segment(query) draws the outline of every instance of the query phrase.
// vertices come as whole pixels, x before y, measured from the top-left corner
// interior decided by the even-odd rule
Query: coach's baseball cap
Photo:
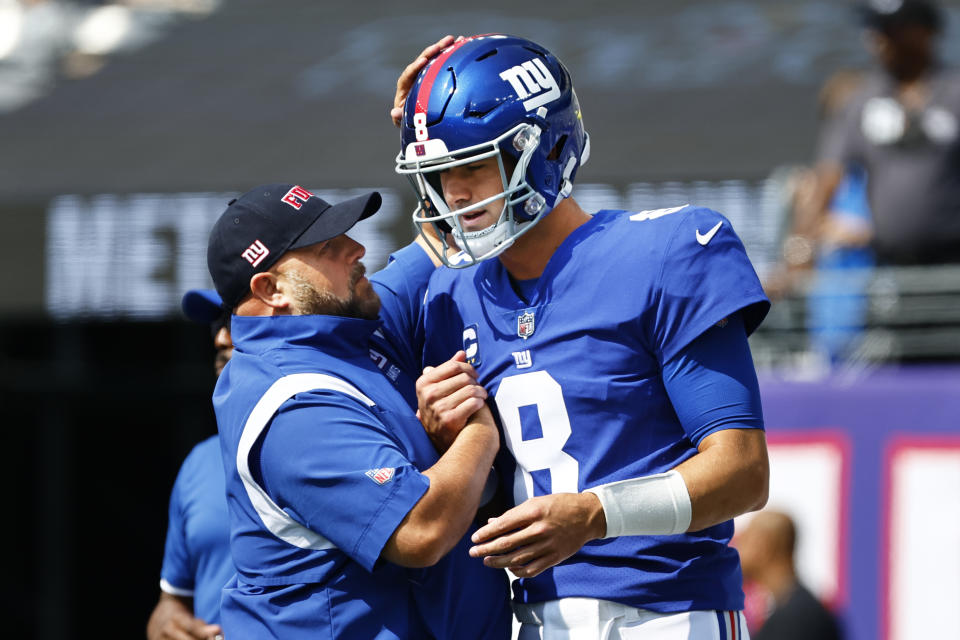
[[[328,203],[302,187],[294,184],[269,184],[257,187],[229,202],[227,208],[214,225],[209,238],[207,257],[208,267],[217,291],[227,309],[233,309],[249,292],[250,279],[255,274],[267,270],[287,251],[325,241],[345,233],[357,222],[372,215],[380,208],[382,201],[380,193],[374,192],[335,204]]]
[[[191,289],[184,294],[181,301],[181,307],[184,314],[188,319],[201,324],[211,324],[220,319],[224,311],[221,298],[214,289]]]

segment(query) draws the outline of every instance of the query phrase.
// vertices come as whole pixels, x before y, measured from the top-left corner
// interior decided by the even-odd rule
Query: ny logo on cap
[[[300,186],[294,186],[286,193],[281,200],[297,210],[300,210],[306,200],[315,195]]]
[[[246,250],[242,252],[241,256],[250,263],[250,265],[254,267],[258,266],[263,259],[270,253],[268,248],[257,238]]]

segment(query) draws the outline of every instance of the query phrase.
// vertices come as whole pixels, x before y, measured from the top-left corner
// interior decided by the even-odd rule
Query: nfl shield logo
[[[425,145],[423,144],[416,144],[414,148],[417,156],[424,156],[426,152],[425,151]]]
[[[524,338],[530,337],[535,332],[535,317],[533,311],[527,311],[518,316],[518,327],[517,332],[519,337]]]
[[[381,468],[377,469],[370,469],[364,474],[379,485],[383,485],[393,479],[395,471],[395,468]]]

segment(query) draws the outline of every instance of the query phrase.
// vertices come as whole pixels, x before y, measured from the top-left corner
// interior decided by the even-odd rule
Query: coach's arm
[[[441,455],[440,459],[423,473],[430,479],[429,488],[400,524],[386,543],[380,556],[398,565],[410,567],[423,567],[435,564],[463,537],[474,518],[495,456],[499,448],[499,434],[491,413],[485,403],[486,391],[476,383],[476,372],[465,361],[465,355],[461,350],[450,360],[437,367],[428,367],[417,384],[420,407],[418,416]]]
[[[409,567],[424,567],[433,565],[451,550],[466,532],[476,513],[491,465],[499,447],[499,436],[489,409],[485,406],[474,415],[449,448],[433,466],[423,473],[431,480],[428,490],[402,521],[384,547],[380,556],[398,565]]]

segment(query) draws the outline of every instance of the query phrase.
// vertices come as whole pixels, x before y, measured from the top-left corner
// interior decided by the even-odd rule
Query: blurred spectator
[[[749,519],[742,531],[738,531],[733,541],[740,554],[745,590],[749,600],[760,599],[766,602],[765,610],[749,612],[748,623],[752,640],[839,640],[842,636],[837,618],[798,580],[795,564],[796,526],[787,514],[765,509]]]
[[[815,169],[801,168],[796,170],[788,181],[790,230],[784,241],[782,263],[765,285],[770,293],[777,296],[805,292],[807,320],[812,350],[833,365],[851,357],[859,343],[866,320],[868,305],[866,291],[875,261],[870,244],[873,234],[867,194],[867,174],[860,165],[846,166],[839,183],[835,186],[826,210],[819,205],[820,177]],[[846,107],[863,82],[863,72],[842,70],[831,74],[819,93],[819,116],[824,128]]]
[[[867,173],[869,202],[873,220],[873,244],[879,263],[893,265],[912,265],[960,262],[960,137],[957,130],[960,117],[960,72],[940,66],[935,49],[944,21],[939,7],[931,0],[872,0],[859,8],[867,31],[867,43],[879,68],[865,76],[863,86],[823,132],[817,170],[817,190],[814,209],[825,212],[849,166],[861,165]]]
[[[195,446],[185,460],[178,474],[170,497],[169,518],[160,583],[161,596],[147,624],[148,640],[179,639],[199,639],[221,637],[220,616],[220,590],[235,572],[229,545],[229,518],[226,497],[224,473],[218,435],[213,435]],[[190,319],[210,326],[216,350],[215,369],[218,376],[232,354],[233,347],[229,323],[230,315],[222,310],[220,298],[214,290],[189,290],[182,298],[182,307],[185,314]]]
[[[867,202],[867,174],[861,167],[852,167],[847,170],[834,194],[822,226],[819,230],[813,277],[807,297],[807,324],[813,349],[824,356],[832,365],[852,358],[865,326],[868,309],[867,287],[871,278],[875,261],[873,253],[868,244],[872,236],[869,206]]]

